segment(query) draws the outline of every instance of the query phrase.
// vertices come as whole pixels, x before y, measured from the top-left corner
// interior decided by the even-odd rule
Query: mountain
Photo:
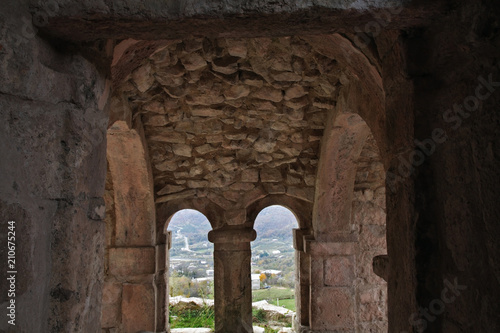
[[[292,229],[299,226],[293,213],[281,206],[271,206],[262,210],[256,218],[254,228],[257,233],[257,239],[251,243],[252,253],[252,270],[259,271],[269,269],[280,270],[292,286],[293,284],[294,256]],[[173,242],[170,254],[172,268],[171,273],[175,271],[198,277],[203,277],[207,269],[213,269],[213,244],[208,242],[207,235],[211,229],[211,225],[204,215],[197,211],[186,209],[174,214],[167,229],[173,232],[172,238]]]
[[[257,241],[265,239],[276,239],[286,241],[292,239],[292,229],[298,227],[297,221],[293,213],[287,209],[281,206],[271,206],[262,210],[257,217],[254,228],[257,232]],[[206,238],[208,233],[211,229],[211,225],[205,216],[196,210],[186,209],[180,211],[173,216],[167,228],[175,234],[178,230],[184,235],[195,241],[200,241]]]
[[[292,233],[292,228],[298,228],[298,223],[293,213],[289,210],[281,206],[271,206],[262,210],[257,217],[254,228],[257,232],[257,240],[262,239],[278,239],[284,241],[290,241],[290,245],[293,238]]]

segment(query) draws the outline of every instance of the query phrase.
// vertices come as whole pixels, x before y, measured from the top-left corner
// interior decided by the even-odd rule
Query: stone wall
[[[355,278],[354,284],[355,288],[356,309],[355,313],[356,319],[356,332],[365,333],[363,332],[382,333],[388,331],[387,310],[387,283],[373,272],[372,264],[374,256],[387,254],[386,237],[385,190],[385,173],[383,165],[380,160],[379,150],[371,134],[367,139],[365,144],[357,161],[357,167],[352,208],[352,222],[359,235],[356,257]]]
[[[105,157],[107,116],[103,110],[106,102],[104,75],[75,48],[58,47],[36,35],[26,1],[3,1],[0,16],[0,152],[2,159],[0,166],[0,233],[2,246],[0,252],[1,271],[0,304],[2,309],[1,332],[98,332],[102,283],[102,259],[104,252],[104,202],[103,197],[106,163]],[[16,327],[8,325],[5,310],[7,306],[6,259],[7,223],[10,219],[16,222]],[[88,49],[106,59],[105,51],[89,44]]]
[[[415,139],[426,144],[421,150],[424,157],[423,161],[412,155],[412,150],[404,150],[395,158],[397,167],[391,171],[400,178],[406,179],[405,160],[413,167],[409,177],[412,183],[408,190],[414,211],[410,213],[398,192],[391,194],[390,202],[399,202],[397,216],[412,219],[415,230],[415,298],[420,308],[427,309],[429,316],[422,315],[393,318],[393,325],[406,323],[429,332],[448,332],[471,331],[494,332],[500,330],[499,314],[500,308],[500,248],[498,244],[500,212],[498,201],[500,194],[499,164],[500,160],[499,114],[500,96],[499,84],[500,78],[500,36],[498,28],[500,4],[494,1],[467,2],[460,0],[449,16],[425,30],[405,38],[409,66],[408,73],[413,78],[415,95],[413,100],[415,124],[413,128]],[[389,254],[398,252],[403,248],[398,230],[388,231],[401,246],[389,248]],[[388,297],[398,302],[389,305],[389,309],[399,311],[401,302],[394,294]],[[400,189],[408,186],[406,180],[401,180],[395,188]],[[399,265],[391,269],[396,277]],[[389,279],[389,287],[397,282]],[[402,224],[399,218],[394,224]]]

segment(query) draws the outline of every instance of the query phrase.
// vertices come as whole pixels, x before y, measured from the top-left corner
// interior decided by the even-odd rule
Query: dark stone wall
[[[106,168],[106,135],[107,117],[103,109],[106,98],[103,94],[105,83],[104,77],[89,60],[85,59],[78,50],[38,37],[31,23],[31,17],[26,1],[2,1],[0,16],[0,253],[0,304],[1,310],[0,332],[99,332],[104,226],[102,221],[104,205],[103,196]],[[16,326],[8,325],[5,310],[10,299],[7,294],[7,222],[11,220],[16,222]]]
[[[500,281],[499,268],[500,248],[497,243],[500,233],[498,197],[500,190],[499,160],[500,156],[499,118],[498,106],[500,102],[500,64],[499,3],[491,1],[449,3],[449,12],[429,28],[406,29],[400,37],[410,87],[400,86],[401,91],[410,88],[413,96],[406,101],[399,99],[402,105],[392,105],[387,111],[393,110],[396,119],[401,119],[396,112],[405,113],[412,128],[407,128],[408,138],[396,140],[403,143],[391,166],[392,177],[388,176],[388,189],[393,188],[393,193],[388,193],[388,215],[392,222],[388,222],[389,252],[392,261],[389,285],[389,317],[391,332],[409,331],[442,332],[497,332],[500,328],[499,313]],[[398,126],[403,124],[394,121],[393,133],[404,133]],[[386,63],[384,70],[390,74],[395,64]],[[398,89],[394,86],[385,92],[396,96]],[[419,143],[405,141],[413,137]]]

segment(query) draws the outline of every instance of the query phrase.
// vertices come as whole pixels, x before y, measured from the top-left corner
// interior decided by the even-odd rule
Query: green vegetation
[[[192,280],[186,276],[182,276],[178,274],[174,274],[170,277],[169,282],[170,291],[169,292],[170,296],[177,296],[194,297],[209,298],[213,299],[213,281],[202,281],[198,282],[194,280]]]
[[[295,312],[296,307],[295,306],[295,299],[280,299],[279,302],[279,306],[285,307],[287,309]],[[267,302],[274,305],[278,305],[276,299],[272,300],[270,300]]]
[[[295,311],[295,294],[293,289],[287,288],[272,287],[268,289],[253,290],[252,295],[252,302],[260,301],[265,299],[269,304],[277,305],[277,298],[279,298],[279,306],[282,306],[292,311]]]
[[[264,328],[265,329],[264,333],[275,333],[279,330],[275,330],[268,326],[268,321],[266,318],[266,313],[265,311],[261,309],[257,309],[253,308],[252,311],[252,323],[256,325]]]
[[[295,296],[294,290],[289,288],[270,287],[272,288],[266,289],[254,290],[252,293],[252,301],[254,302],[262,300],[270,300],[274,299],[276,302],[276,298],[283,299],[293,299]]]
[[[172,328],[194,328],[205,327],[214,329],[214,312],[213,308],[206,306],[198,310],[177,310],[171,306],[170,311],[169,321]]]
[[[262,309],[257,309],[253,308],[252,311],[252,319],[253,323],[263,323],[267,322],[266,317],[266,312]]]

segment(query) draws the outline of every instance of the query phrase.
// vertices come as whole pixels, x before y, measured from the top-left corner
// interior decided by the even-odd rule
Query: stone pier
[[[210,242],[214,243],[214,273],[215,279],[218,283],[215,284],[215,322],[216,320],[215,332],[225,332],[248,333],[253,332],[252,323],[252,312],[251,265],[251,253],[250,242],[256,239],[256,231],[250,228],[232,227],[225,227],[211,231],[208,236]]]

